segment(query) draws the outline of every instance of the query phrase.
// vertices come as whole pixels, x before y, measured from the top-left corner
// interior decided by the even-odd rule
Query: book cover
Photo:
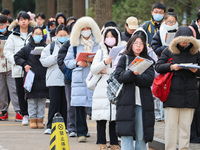
[[[79,52],[81,53],[77,53],[79,54],[77,55],[75,60],[78,61],[84,61],[84,58],[87,57],[91,57],[95,56],[96,53],[91,53],[83,52]]]
[[[137,56],[130,64],[128,67],[128,69],[134,71],[139,72],[140,75],[148,68],[154,63],[152,62],[154,61],[150,60]]]

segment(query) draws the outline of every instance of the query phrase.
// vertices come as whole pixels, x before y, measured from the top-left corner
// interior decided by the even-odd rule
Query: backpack
[[[113,71],[110,75],[107,81],[108,84],[107,89],[107,95],[110,102],[111,103],[116,105],[120,94],[121,94],[122,86],[123,88],[123,83],[119,83],[117,79],[116,80],[115,75],[116,71]],[[126,58],[126,71],[128,68],[128,56],[126,55],[125,54]]]
[[[74,69],[70,69],[65,66],[65,71],[64,72],[65,76],[65,80],[70,83],[72,80],[72,70]],[[73,47],[74,57],[75,59],[76,57],[77,51],[77,47],[75,47],[77,46]]]
[[[170,90],[171,84],[171,80],[173,76],[173,72],[169,72],[165,74],[160,74],[159,76],[154,79],[153,84],[152,92],[154,95],[156,97],[160,99],[160,101],[165,102],[167,100]],[[173,58],[170,58],[167,63],[168,63],[172,62]]]

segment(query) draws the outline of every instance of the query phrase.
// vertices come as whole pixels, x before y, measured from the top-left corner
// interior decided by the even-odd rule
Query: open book
[[[32,87],[35,75],[36,74],[32,71],[30,69],[26,75],[23,87],[29,92],[31,92]]]
[[[182,67],[185,69],[195,68],[200,69],[200,65],[199,67],[198,64],[186,63],[182,63],[177,66]]]
[[[77,54],[79,55],[77,55],[75,60],[78,61],[84,61],[84,58],[87,57],[91,57],[95,56],[96,53],[95,53],[81,52],[79,53]]]
[[[31,51],[31,54],[36,55],[41,55],[41,53],[44,48],[43,46],[38,46],[34,48],[35,49]]]
[[[167,36],[166,37],[166,44],[168,44],[169,45],[174,38],[176,33],[174,32],[170,33],[172,32],[168,32]]]
[[[134,71],[139,72],[140,75],[148,68],[153,64],[153,61],[152,60],[148,60],[148,59],[137,56],[130,64],[128,67],[128,69]]]

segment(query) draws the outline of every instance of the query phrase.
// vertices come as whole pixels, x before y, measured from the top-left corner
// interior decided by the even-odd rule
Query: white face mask
[[[91,34],[91,30],[83,30],[85,31],[81,31],[81,35],[86,38],[88,38]]]

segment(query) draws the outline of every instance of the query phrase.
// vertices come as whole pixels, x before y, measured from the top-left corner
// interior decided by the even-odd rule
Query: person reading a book
[[[115,131],[116,110],[116,106],[110,103],[108,99],[107,92],[107,81],[109,77],[109,76],[113,71],[112,65],[112,61],[113,57],[110,57],[109,54],[112,47],[121,45],[121,34],[119,30],[115,27],[106,27],[102,35],[103,37],[102,41],[100,45],[101,49],[98,50],[96,55],[95,56],[93,62],[91,66],[91,72],[96,75],[101,73],[101,77],[96,86],[94,92],[93,96],[92,109],[92,120],[96,120],[97,126],[97,144],[99,144],[99,149],[102,150],[108,150],[106,143],[107,143],[106,136],[106,123],[109,122],[109,132],[111,149],[120,150],[120,148],[118,142],[118,138]]]
[[[179,64],[184,63],[189,63],[196,64],[200,65],[200,54],[199,50],[200,46],[196,38],[193,37],[193,32],[189,27],[185,26],[180,26],[177,31],[175,37],[170,44],[169,47],[164,50],[159,58],[155,68],[157,72],[162,74],[173,71],[173,75],[172,77],[170,91],[167,100],[163,104],[165,115],[165,150],[176,149],[177,139],[179,139],[179,149],[189,149],[190,128],[192,121],[195,108],[197,109],[199,106],[199,96],[197,79],[200,75],[200,70],[196,68],[184,68],[179,66]],[[170,58],[174,58],[172,63],[167,63]]]
[[[151,142],[153,140],[154,130],[154,104],[151,90],[151,86],[153,82],[154,78],[154,72],[153,65],[149,66],[140,76],[139,72],[130,70],[126,70],[126,59],[127,59],[125,55],[128,55],[128,60],[129,64],[138,56],[149,60],[153,60],[147,53],[147,46],[145,37],[140,33],[132,36],[128,42],[126,47],[125,54],[120,59],[116,68],[115,78],[121,83],[123,83],[123,87],[117,103],[116,124],[116,132],[118,136],[121,136],[121,150],[147,150],[146,145],[147,142]],[[133,140],[136,139],[135,148],[133,146]]]
[[[62,116],[64,120],[65,126],[67,123],[67,104],[65,96],[65,92],[64,75],[59,68],[58,64],[57,63],[57,59],[59,50],[66,41],[67,41],[68,37],[68,31],[65,25],[60,24],[56,29],[56,37],[57,37],[54,41],[44,48],[44,49],[41,54],[40,60],[41,64],[45,67],[47,67],[46,78],[46,86],[49,87],[49,92],[50,104],[48,114],[48,119],[47,128],[44,133],[45,134],[51,134],[52,121],[55,113],[59,112]]]
[[[92,53],[90,52],[96,53],[96,52],[98,48],[98,44],[101,40],[101,35],[100,30],[96,22],[90,17],[80,17],[74,25],[71,34],[70,41],[71,45],[68,50],[67,56],[65,58],[64,62],[67,68],[72,69],[73,69],[72,73],[71,92],[71,106],[75,106],[76,108],[76,124],[78,141],[81,142],[86,142],[86,138],[88,131],[88,129],[86,119],[86,110],[85,112],[86,107],[91,107],[92,105],[92,99],[93,91],[88,89],[86,85],[86,78],[90,70],[91,62],[92,64],[93,58],[88,57],[84,58],[84,61],[76,61],[75,54],[75,50],[77,54],[81,52],[87,52]]]
[[[154,35],[151,43],[152,47],[152,48],[159,57],[164,49],[169,46],[170,43],[173,39],[178,28],[177,16],[176,15],[174,12],[174,9],[170,8],[168,9],[168,13],[165,15],[163,23],[162,23],[159,31]]]
[[[42,66],[42,65],[39,59],[40,59],[40,55],[32,55],[31,52],[35,47],[40,46],[46,46],[42,28],[40,27],[35,27],[32,32],[32,35],[30,39],[29,38],[29,43],[14,55],[14,57],[16,64],[22,66],[25,71],[24,78],[25,78],[30,69],[35,75],[33,82],[33,84],[30,92],[26,90],[25,93],[26,98],[28,103],[28,112],[30,120],[30,128],[44,128],[43,121],[45,114],[45,104],[46,100],[49,96],[48,92],[48,88],[46,87],[45,78],[47,68]]]

